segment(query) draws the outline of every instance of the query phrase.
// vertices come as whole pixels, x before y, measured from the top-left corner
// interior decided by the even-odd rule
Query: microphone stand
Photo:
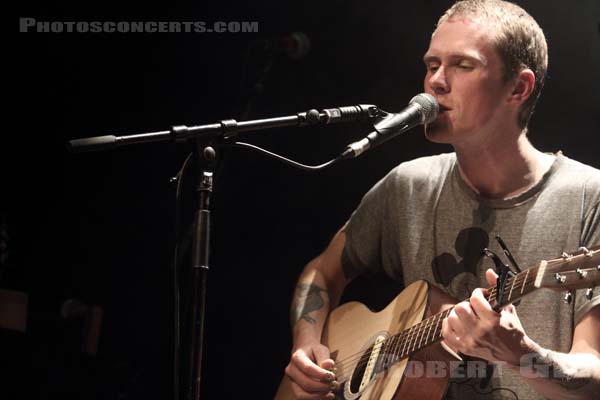
[[[213,176],[216,153],[213,147],[207,146],[198,139],[194,150],[196,161],[196,179],[194,224],[192,236],[191,270],[192,276],[192,306],[190,347],[188,388],[187,399],[200,399],[201,381],[201,373],[203,353],[206,300],[207,276],[209,268],[210,228],[210,206],[213,189]]]
[[[191,289],[192,310],[188,354],[189,352],[188,378],[186,396],[187,400],[200,400],[204,337],[205,333],[206,293],[210,254],[210,213],[211,199],[214,188],[213,181],[213,173],[217,166],[217,155],[214,147],[236,138],[238,132],[255,131],[278,127],[294,126],[298,127],[312,125],[365,120],[378,117],[381,111],[374,105],[359,105],[324,110],[320,112],[314,109],[291,116],[238,122],[232,119],[223,120],[218,123],[188,127],[184,125],[174,126],[168,131],[164,131],[122,136],[111,135],[72,140],[67,143],[67,148],[74,153],[112,149],[117,147],[168,141],[177,143],[195,140],[194,153],[196,173],[195,192],[195,205],[192,235],[191,271],[192,276]],[[313,169],[329,166],[343,158],[338,158]]]

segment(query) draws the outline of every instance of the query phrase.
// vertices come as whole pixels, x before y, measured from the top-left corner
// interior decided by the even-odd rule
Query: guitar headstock
[[[538,272],[535,282],[535,286],[539,288],[547,288],[559,291],[571,291],[584,288],[591,289],[596,286],[600,286],[600,246],[595,246],[590,249],[582,248],[577,252],[570,254],[565,253],[559,258],[547,261],[542,261],[538,268]],[[591,290],[588,290],[588,297],[591,297]],[[570,301],[567,295],[564,300]]]

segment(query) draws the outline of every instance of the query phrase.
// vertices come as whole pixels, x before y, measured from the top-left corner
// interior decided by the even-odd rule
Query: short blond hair
[[[438,26],[449,19],[464,17],[482,20],[495,32],[493,40],[503,64],[504,76],[505,81],[515,78],[522,69],[527,68],[531,69],[535,75],[535,83],[534,88],[530,96],[524,104],[519,114],[518,123],[521,128],[526,128],[532,115],[546,78],[548,63],[548,52],[546,39],[542,30],[535,20],[526,11],[516,4],[500,0],[459,0],[442,15],[438,22]]]

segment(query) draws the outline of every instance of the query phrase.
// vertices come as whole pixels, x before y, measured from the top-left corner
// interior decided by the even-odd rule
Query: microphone
[[[284,36],[271,39],[265,41],[266,48],[274,53],[281,53],[292,59],[297,60],[304,58],[311,50],[311,42],[308,36],[302,32],[294,32]]]
[[[418,125],[429,123],[435,120],[439,112],[439,105],[436,99],[432,95],[425,93],[421,93],[410,100],[409,104],[405,109],[398,113],[389,113],[379,110],[380,114],[380,120],[374,124],[374,131],[361,140],[350,144],[341,155],[341,159],[355,158],[367,150],[376,146]]]

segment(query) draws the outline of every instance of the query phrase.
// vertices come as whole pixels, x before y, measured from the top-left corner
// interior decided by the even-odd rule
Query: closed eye
[[[463,70],[472,70],[475,68],[471,65],[467,64],[459,64],[458,67],[459,68]]]
[[[426,67],[428,72],[434,73],[439,69],[439,65],[427,65]]]

